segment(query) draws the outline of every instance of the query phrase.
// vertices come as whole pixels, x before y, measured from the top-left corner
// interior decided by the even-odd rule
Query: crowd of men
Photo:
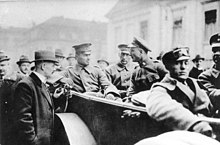
[[[90,58],[92,51],[90,42],[72,46],[76,54],[70,53],[67,58],[69,65],[66,69],[61,65],[65,57],[59,48],[54,52],[46,50],[40,50],[35,52],[35,59],[31,62],[26,55],[22,55],[18,61],[19,72],[14,72],[10,71],[9,57],[2,51],[0,53],[0,89],[1,117],[0,128],[1,140],[0,144],[5,145],[11,144],[34,145],[49,145],[54,143],[54,114],[56,110],[54,103],[54,99],[62,95],[63,91],[48,92],[47,81],[55,76],[61,76],[60,79],[71,87],[73,91],[92,95],[120,102],[131,103],[131,99],[134,95],[147,90],[149,95],[145,96],[141,94],[145,99],[145,105],[148,115],[159,122],[163,123],[171,130],[184,130],[202,133],[210,137],[214,136],[212,127],[206,122],[200,120],[199,116],[202,115],[210,117],[219,117],[220,99],[220,33],[213,35],[210,39],[210,44],[212,48],[214,66],[205,71],[200,65],[205,58],[198,55],[192,60],[195,64],[191,70],[190,64],[190,56],[188,47],[177,47],[167,52],[160,56],[161,60],[153,60],[149,54],[151,50],[148,46],[146,41],[136,36],[130,44],[118,44],[120,62],[109,65],[108,61],[102,58],[97,61],[99,66],[92,66],[90,63]],[[34,63],[34,68],[30,68],[30,63]]]

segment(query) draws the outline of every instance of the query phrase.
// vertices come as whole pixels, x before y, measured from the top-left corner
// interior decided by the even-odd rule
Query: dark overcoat
[[[15,113],[14,111],[15,118],[16,140],[18,144],[23,145],[48,145],[52,144],[53,128],[54,112],[53,103],[48,91],[47,92],[46,86],[38,77],[35,73],[31,73],[29,77],[25,78],[19,82],[17,87],[15,90],[15,97],[14,95],[15,103]]]

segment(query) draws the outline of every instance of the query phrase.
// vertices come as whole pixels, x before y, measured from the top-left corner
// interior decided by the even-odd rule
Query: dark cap
[[[75,57],[74,53],[69,53],[69,54],[66,59],[72,58],[76,58]]]
[[[130,54],[130,49],[127,44],[119,44],[118,47],[121,52],[125,53]]]
[[[61,49],[55,49],[55,55],[56,57],[60,57],[65,58],[65,57]]]
[[[17,61],[17,64],[20,65],[22,63],[31,63],[31,62],[28,57],[29,56],[21,55],[19,61]]]
[[[47,61],[51,62],[58,63],[55,57],[55,53],[51,51],[45,50],[39,50],[35,52],[35,60],[32,61],[34,62],[43,61]]]
[[[4,51],[0,50],[0,62],[5,61],[9,61],[10,59],[5,53]]]
[[[189,48],[187,47],[178,47],[176,48],[175,48],[171,51],[168,52],[164,54],[162,58],[162,63],[163,61],[164,65],[175,63],[177,61],[185,60],[189,60],[190,57],[189,52]]]
[[[216,49],[220,50],[220,33],[218,33],[213,35],[212,35],[209,42],[212,48],[212,51],[216,51]]]
[[[194,59],[191,60],[194,62],[200,60],[205,60],[205,58],[200,56],[199,54],[197,55],[196,55]]]
[[[151,51],[149,48],[149,46],[146,41],[139,37],[134,37],[134,39],[132,43],[134,45],[142,49],[146,52]]]
[[[90,43],[83,43],[83,44],[71,46],[76,49],[74,50],[77,52],[90,52],[91,50],[90,46],[93,44]]]
[[[104,62],[108,65],[109,65],[109,63],[105,58],[101,58],[97,60],[97,63]]]

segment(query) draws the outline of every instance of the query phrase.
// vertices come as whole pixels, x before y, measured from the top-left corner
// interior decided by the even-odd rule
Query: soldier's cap
[[[55,53],[53,51],[43,50],[39,50],[35,52],[35,60],[31,61],[34,62],[45,61],[52,62],[56,64],[58,64],[58,62],[55,57]]]
[[[0,62],[5,61],[9,61],[10,59],[5,53],[3,50],[0,50]]]
[[[71,46],[76,49],[74,50],[77,52],[90,52],[91,50],[90,46],[93,44],[90,43],[84,43],[82,44]]]
[[[75,57],[74,53],[69,53],[69,54],[66,59],[68,60],[70,58],[75,58]]]
[[[139,48],[143,49],[145,52],[151,51],[149,48],[149,46],[145,40],[141,38],[136,36],[137,37],[134,37],[132,44]]]
[[[118,47],[121,52],[125,53],[130,54],[130,49],[127,44],[119,44]]]
[[[65,58],[65,57],[61,49],[55,49],[55,56],[58,57]]]
[[[194,59],[191,60],[194,62],[200,60],[205,60],[205,58],[198,54],[197,54]]]
[[[109,65],[109,63],[105,58],[101,58],[97,60],[97,63],[104,62],[108,65]]]
[[[213,35],[212,35],[209,42],[212,48],[212,51],[215,51],[216,49],[220,49],[220,33],[218,33]]]
[[[15,62],[19,65],[23,63],[31,63],[31,62],[28,57],[29,56],[23,55],[21,55],[19,61]]]
[[[128,45],[128,48],[136,48],[138,46],[136,46],[131,43],[131,44]]]
[[[178,61],[185,60],[189,60],[190,58],[189,52],[189,48],[187,47],[179,47],[175,48],[171,51],[168,52],[164,54],[162,58],[162,62],[165,64],[163,65],[172,64]]]

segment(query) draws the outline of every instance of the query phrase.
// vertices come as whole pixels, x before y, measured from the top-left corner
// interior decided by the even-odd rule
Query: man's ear
[[[46,64],[44,62],[40,64],[42,65],[40,66],[43,71],[44,69]]]

